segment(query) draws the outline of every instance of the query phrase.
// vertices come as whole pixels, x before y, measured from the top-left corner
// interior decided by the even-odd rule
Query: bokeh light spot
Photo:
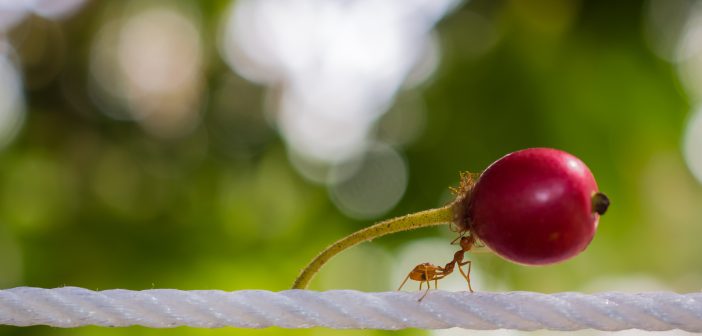
[[[699,102],[702,98],[702,4],[698,3],[692,5],[688,4],[689,10],[686,17],[684,27],[675,40],[679,41],[676,48],[673,60],[678,62],[678,74],[681,81],[694,101]]]
[[[689,0],[650,0],[645,7],[644,35],[651,50],[658,56],[670,62],[676,61],[686,57],[687,51],[680,52],[678,49],[678,44],[684,31],[688,17],[693,5],[693,1]]]
[[[62,19],[72,14],[82,7],[88,0],[35,0],[29,2],[34,4],[33,11],[38,15],[49,18],[56,19]]]
[[[0,53],[0,148],[5,147],[15,136],[21,128],[25,117],[24,102],[19,75],[13,64],[8,60],[6,56]]]
[[[702,184],[702,109],[698,109],[693,115],[688,123],[686,131],[685,130],[683,149],[686,162],[688,167],[697,180]]]
[[[378,140],[388,144],[396,148],[409,145],[421,135],[425,127],[427,114],[426,105],[421,96],[415,94],[408,90],[407,92],[399,96],[393,106],[379,121],[376,129]]]
[[[439,59],[437,44],[430,33],[434,24],[457,3],[452,0],[430,1],[388,1],[356,0],[347,2],[314,0],[296,0],[283,2],[264,0],[257,1],[243,0],[235,3],[224,23],[220,40],[220,50],[223,57],[232,68],[244,77],[282,91],[277,100],[276,123],[286,142],[299,155],[317,162],[333,165],[358,155],[374,137],[372,130],[376,122],[392,104],[397,93],[401,88],[416,86],[427,80],[435,70]]]
[[[407,186],[408,176],[405,160],[393,149],[385,145],[377,145],[372,147],[362,156],[357,159],[333,167],[330,176],[332,181],[329,187],[332,200],[345,214],[355,218],[371,218],[383,214],[397,204],[403,195]],[[349,175],[345,178],[338,177]]]
[[[180,137],[190,132],[199,124],[200,118],[199,113],[204,82],[202,73],[203,53],[199,27],[194,18],[175,7],[148,7],[132,11],[123,18],[118,18],[104,24],[95,41],[91,56],[91,75],[101,89],[94,92],[97,105],[110,116],[120,119],[133,119],[140,123],[145,130],[156,136],[166,138]]]
[[[389,274],[386,270],[392,268],[392,256],[383,249],[373,244],[362,244],[339,255],[330,262],[320,274],[318,282],[320,290],[339,289],[353,288],[362,291],[385,291],[389,288],[385,285],[388,281]]]
[[[78,10],[88,0],[33,0],[29,1],[23,0],[0,0],[0,33],[11,29],[21,22],[31,14],[35,14],[50,19],[63,19]]]

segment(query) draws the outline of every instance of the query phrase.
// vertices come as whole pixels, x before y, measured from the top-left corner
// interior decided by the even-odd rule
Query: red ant
[[[455,266],[458,265],[458,269],[467,282],[469,291],[473,292],[470,281],[471,261],[463,261],[464,257],[464,253],[469,251],[475,246],[475,240],[474,236],[465,236],[461,235],[450,243],[454,245],[459,238],[461,249],[454,254],[453,260],[448,263],[443,267],[437,266],[430,263],[423,263],[416,266],[406,277],[398,289],[400,291],[409,278],[420,282],[420,291],[424,282],[428,284],[425,292],[418,301],[420,301],[427,295],[430,288],[430,281],[435,281],[435,288],[438,288],[438,280],[443,279],[454,271]],[[461,267],[468,264],[467,272],[464,272]]]

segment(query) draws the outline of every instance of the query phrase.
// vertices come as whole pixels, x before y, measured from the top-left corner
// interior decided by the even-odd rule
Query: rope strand
[[[402,292],[367,293],[349,290],[337,290],[322,292],[295,290],[276,292],[253,290],[227,292],[215,290],[201,290],[187,291],[168,289],[133,291],[117,289],[113,290],[95,291],[74,287],[50,289],[19,287],[0,291],[0,324],[18,326],[45,325],[60,327],[75,327],[89,325],[118,327],[136,325],[158,328],[185,326],[210,328],[228,326],[246,328],[261,328],[273,326],[288,328],[306,328],[318,326],[343,329],[356,328],[391,329],[415,328],[436,329],[456,327],[485,330],[501,329],[535,330],[539,329],[564,330],[594,329],[611,331],[635,328],[647,330],[666,330],[677,329],[702,333],[702,293],[679,294],[668,292],[626,293],[608,292],[589,295],[570,292],[551,294],[524,292],[493,293],[483,292],[478,293],[433,291],[421,302],[416,301],[422,293]]]

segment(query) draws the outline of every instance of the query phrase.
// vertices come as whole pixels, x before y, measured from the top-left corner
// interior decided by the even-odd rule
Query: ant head
[[[466,251],[471,250],[475,243],[475,239],[473,235],[469,235],[471,236],[467,236],[461,237],[460,244],[461,248]]]

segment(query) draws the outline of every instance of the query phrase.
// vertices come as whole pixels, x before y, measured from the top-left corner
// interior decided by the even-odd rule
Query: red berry
[[[544,148],[532,148],[511,153],[496,161],[483,172],[474,186],[472,193],[466,200],[464,227],[472,232],[494,252],[508,260],[527,265],[544,265],[563,261],[576,255],[586,248],[592,239],[596,230],[599,216],[605,212],[609,202],[604,194],[599,193],[594,177],[586,165],[575,156],[559,150]]]

